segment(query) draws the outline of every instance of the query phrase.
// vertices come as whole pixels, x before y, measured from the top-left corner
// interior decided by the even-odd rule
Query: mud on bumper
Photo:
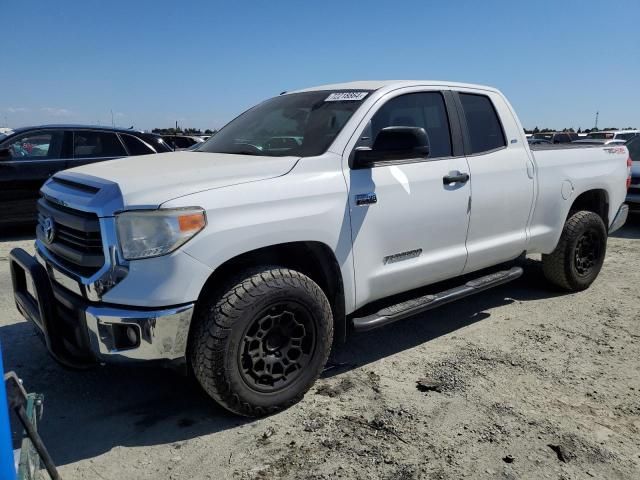
[[[194,308],[194,303],[157,309],[135,308],[91,302],[51,280],[44,266],[23,249],[13,249],[10,254],[10,265],[15,303],[22,315],[35,326],[53,357],[64,365],[78,368],[98,363],[115,363],[136,361],[181,360],[185,355],[189,328]]]

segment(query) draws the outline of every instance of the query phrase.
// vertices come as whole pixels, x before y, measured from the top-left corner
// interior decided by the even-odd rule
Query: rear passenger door
[[[127,153],[117,134],[113,132],[94,130],[75,130],[73,133],[73,156],[68,163],[68,168],[71,168],[82,165],[127,156]]]
[[[524,141],[523,134],[503,97],[493,91],[482,94],[461,91],[456,95],[465,141],[465,150],[470,173],[471,195],[470,221],[466,244],[468,257],[464,272],[470,272],[516,258],[525,250],[527,242],[527,228],[534,197],[534,168]]]

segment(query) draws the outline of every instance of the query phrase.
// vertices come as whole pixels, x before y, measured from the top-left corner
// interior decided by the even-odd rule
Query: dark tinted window
[[[8,148],[13,160],[27,159],[31,160],[44,159],[53,159],[60,158],[61,154],[64,132],[62,131],[34,131],[15,136],[3,143],[2,148]]]
[[[126,153],[116,134],[108,132],[86,131],[74,131],[74,158],[90,158],[113,157],[126,156]]]
[[[452,156],[452,151],[450,130],[444,100],[441,94],[436,92],[407,94],[391,99],[375,114],[371,121],[371,139],[374,140],[381,129],[390,126],[415,126],[424,128],[428,135],[430,144],[430,157],[434,158]]]
[[[613,139],[615,134],[614,133],[604,132],[593,132],[588,135],[588,138],[601,139]]]
[[[173,140],[177,148],[187,148],[193,145],[195,142],[194,140],[186,137],[177,137]]]
[[[553,134],[549,133],[537,133],[532,136],[536,139],[547,140],[551,141],[553,137]]]
[[[506,146],[504,134],[497,114],[490,99],[484,95],[466,94],[460,94],[460,98],[466,119],[471,145],[472,154],[488,151]]]
[[[631,133],[621,133],[616,135],[615,138],[615,139],[628,140],[639,134],[633,132],[629,132]]]
[[[635,162],[640,162],[640,136],[638,136],[633,138],[633,139],[626,143],[627,148],[628,148],[631,159]]]
[[[156,152],[139,139],[133,136],[125,134],[119,134],[126,147],[130,155],[138,155],[151,154]]]

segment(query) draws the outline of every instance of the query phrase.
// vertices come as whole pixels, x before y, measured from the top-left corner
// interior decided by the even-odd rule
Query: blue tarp
[[[4,379],[3,377],[0,386],[0,480],[12,480],[16,478],[14,459],[11,436],[11,427],[9,421],[9,416]],[[4,377],[4,370],[2,362],[2,350],[0,346],[0,371]]]

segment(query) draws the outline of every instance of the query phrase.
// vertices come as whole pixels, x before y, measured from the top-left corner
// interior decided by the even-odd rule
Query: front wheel
[[[551,254],[542,255],[543,274],[553,284],[565,290],[572,291],[579,291],[588,288],[598,275],[602,267],[606,253],[607,233],[605,225],[600,216],[590,211],[579,211],[572,214],[565,223],[558,245]]]
[[[330,305],[323,291],[313,280],[299,272],[285,268],[269,267],[246,272],[209,297],[201,299],[191,339],[190,360],[195,376],[206,392],[225,408],[237,414],[248,416],[259,416],[277,412],[299,401],[319,376],[329,356],[333,334],[333,321]]]

